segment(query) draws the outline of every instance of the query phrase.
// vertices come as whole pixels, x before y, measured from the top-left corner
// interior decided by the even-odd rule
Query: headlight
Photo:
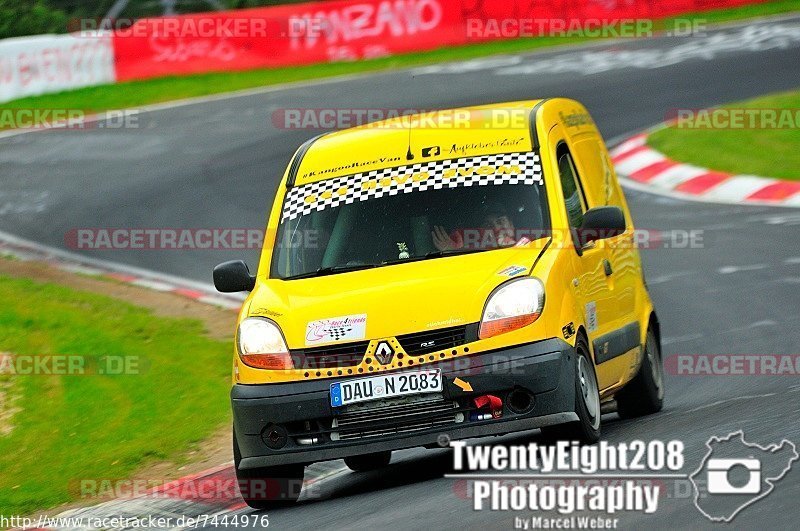
[[[535,278],[524,278],[504,283],[490,295],[485,308],[480,326],[479,337],[483,339],[514,330],[529,325],[538,319],[543,309],[545,295],[543,283]]]
[[[277,369],[282,370],[295,368],[294,367],[281,331],[277,325],[271,321],[263,318],[252,317],[244,319],[239,325],[237,337],[239,354],[242,361],[249,366],[264,369]]]

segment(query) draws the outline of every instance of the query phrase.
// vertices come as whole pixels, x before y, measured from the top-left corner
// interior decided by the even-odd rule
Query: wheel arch
[[[592,363],[596,366],[596,361],[594,351],[591,343],[589,340],[588,334],[584,325],[580,324],[576,332],[575,337],[575,342],[574,346],[577,350],[578,339],[583,338],[587,347]]]
[[[648,325],[654,332],[659,349],[661,349],[661,337],[660,322],[656,313],[655,310],[652,310],[649,316]]]

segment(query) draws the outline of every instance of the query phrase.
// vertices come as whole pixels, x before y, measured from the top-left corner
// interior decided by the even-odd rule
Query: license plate
[[[407,395],[439,392],[443,390],[441,371],[437,369],[433,370],[382,375],[333,383],[330,386],[330,402],[332,407],[337,407],[360,402]]]

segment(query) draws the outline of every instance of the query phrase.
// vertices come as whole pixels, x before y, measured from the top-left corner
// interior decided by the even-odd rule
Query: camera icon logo
[[[738,431],[723,437],[713,436],[705,443],[708,451],[699,466],[689,477],[694,489],[694,504],[701,513],[713,522],[731,522],[739,512],[769,495],[790,471],[794,462],[800,459],[795,444],[785,438],[779,442],[763,446],[745,441],[743,431]]]
[[[761,462],[757,459],[748,458],[738,459],[709,459],[707,463],[707,490],[709,494],[758,494],[761,490]],[[746,483],[737,485],[731,478],[731,473],[736,471],[739,467],[750,473]]]

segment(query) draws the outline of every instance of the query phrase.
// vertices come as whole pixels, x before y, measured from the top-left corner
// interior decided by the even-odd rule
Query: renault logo
[[[394,351],[387,341],[381,341],[376,348],[374,356],[378,362],[384,365],[391,363],[394,355]]]

